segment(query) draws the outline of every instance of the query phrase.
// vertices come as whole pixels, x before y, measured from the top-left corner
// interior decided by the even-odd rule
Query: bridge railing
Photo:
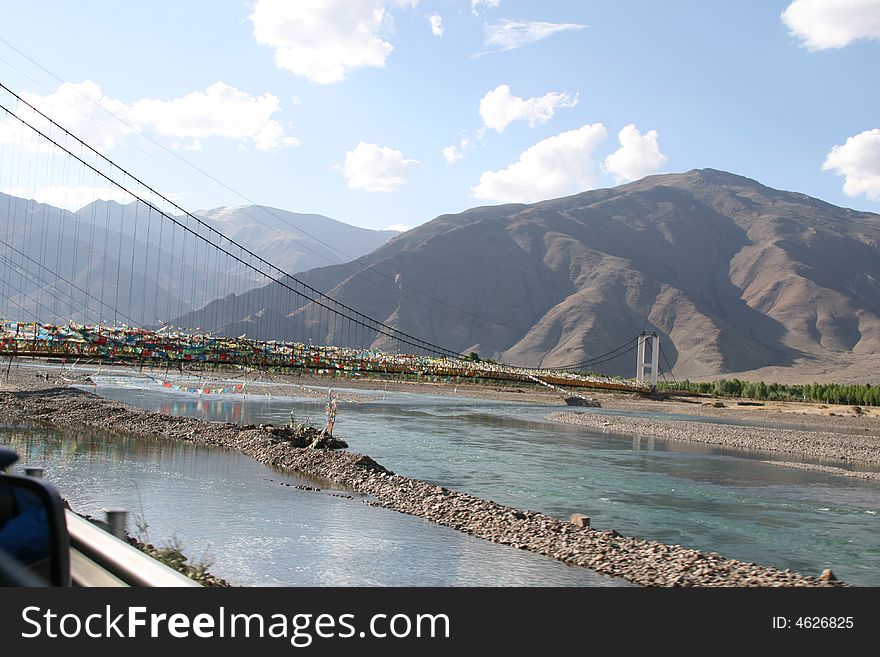
[[[189,364],[242,366],[260,369],[275,368],[392,375],[422,375],[455,378],[531,382],[537,377],[553,385],[628,391],[642,391],[650,388],[636,382],[570,372],[518,367],[505,364],[456,358],[384,352],[372,349],[220,337],[182,332],[168,334],[126,327],[46,326],[9,323],[0,340],[0,356],[98,360],[103,362],[136,364],[151,367],[182,367]]]

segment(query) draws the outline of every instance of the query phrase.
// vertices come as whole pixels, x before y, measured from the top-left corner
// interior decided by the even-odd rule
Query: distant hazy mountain
[[[289,273],[295,273],[322,266],[349,261],[371,252],[400,233],[396,231],[379,231],[355,227],[318,214],[303,214],[262,206],[244,206],[233,208],[226,207],[194,213],[210,223],[227,238],[240,242],[274,265]]]
[[[0,194],[0,313],[4,319],[64,323],[70,320],[79,322],[116,321],[152,326],[202,306],[218,295],[243,292],[266,281],[259,274],[218,256],[211,247],[168,222],[162,224],[154,211],[142,204],[97,201],[74,213],[37,202]],[[199,214],[220,233],[237,241],[291,274],[315,265],[342,261],[365,254],[398,233],[357,228],[317,215],[301,215],[255,206],[232,209],[218,209]],[[320,240],[334,245],[342,254],[320,244]],[[297,228],[307,231],[312,237],[304,236]]]
[[[85,220],[77,214],[33,201],[0,194],[0,314],[7,320],[65,323],[70,320],[81,322],[98,322],[157,323],[159,318],[171,316],[179,309],[185,310],[205,301],[205,295],[186,298],[180,293],[180,278],[193,279],[195,267],[154,244],[149,248],[143,233],[139,239],[121,231],[120,214],[106,213],[107,223]],[[121,212],[125,206],[113,204],[104,207]]]
[[[678,376],[705,376],[747,371],[770,378],[880,378],[880,215],[840,208],[799,193],[774,190],[742,176],[709,169],[651,177],[621,186],[528,205],[514,204],[477,208],[455,215],[444,215],[394,239],[354,264],[314,269],[297,277],[364,313],[410,333],[462,352],[474,351],[515,364],[553,366],[576,363],[606,352],[645,329],[660,332],[664,354]],[[289,316],[289,337],[295,337],[298,308],[273,309],[266,291],[255,290],[230,300],[218,301],[186,318],[186,323],[204,325],[208,316],[219,318],[213,328],[232,332]],[[634,351],[595,369],[632,375],[636,364]]]

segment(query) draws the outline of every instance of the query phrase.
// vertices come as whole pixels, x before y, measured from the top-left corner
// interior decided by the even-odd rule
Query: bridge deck
[[[50,327],[50,330],[8,331],[0,339],[0,357],[16,358],[23,357],[59,359],[66,363],[82,361],[177,369],[196,367],[236,366],[255,369],[296,370],[364,376],[404,375],[422,377],[437,377],[459,382],[465,380],[512,381],[570,388],[583,388],[645,393],[649,388],[636,382],[560,371],[537,370],[481,361],[407,354],[393,354],[375,350],[211,337],[202,335],[178,334],[168,336],[141,329],[89,329],[85,327]]]

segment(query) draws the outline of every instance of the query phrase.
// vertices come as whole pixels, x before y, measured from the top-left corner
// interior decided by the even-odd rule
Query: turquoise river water
[[[594,527],[720,553],[732,557],[815,575],[828,566],[846,582],[880,586],[880,483],[765,464],[768,455],[638,437],[627,438],[543,420],[555,407],[416,394],[357,391],[361,403],[341,403],[334,433],[391,470],[516,507],[537,510],[564,519],[576,511],[591,516]],[[185,445],[89,435],[63,439],[53,432],[18,432],[8,429],[0,440],[28,450],[28,461],[46,465],[58,487],[86,512],[113,505],[143,511],[152,538],[176,534],[191,552],[207,551],[216,562],[214,570],[240,584],[537,585],[613,585],[619,582],[542,557],[491,544],[427,522],[346,499],[281,486],[279,482],[304,483],[266,468],[239,454]],[[163,413],[242,423],[287,423],[290,413],[323,421],[323,401],[293,396],[200,396],[167,390],[144,381],[109,378],[96,387],[100,395]]]

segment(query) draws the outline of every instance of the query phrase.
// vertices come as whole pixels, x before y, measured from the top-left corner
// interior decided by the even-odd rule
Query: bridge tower
[[[656,389],[659,366],[659,337],[656,332],[652,332],[650,336],[644,331],[638,338],[637,361],[637,369],[636,378],[639,383],[646,383],[650,381],[652,389]],[[651,347],[650,361],[646,361],[646,352],[649,338],[652,342]]]

